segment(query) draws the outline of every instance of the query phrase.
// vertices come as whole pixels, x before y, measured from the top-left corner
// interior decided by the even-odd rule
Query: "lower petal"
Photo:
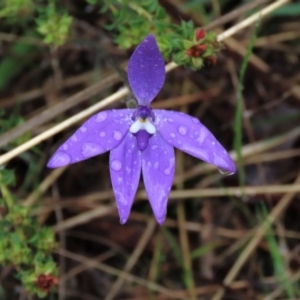
[[[137,189],[140,177],[141,169],[141,153],[138,149],[136,139],[131,133],[128,133],[120,145],[113,149],[110,153],[110,172],[113,189],[115,196],[118,210],[120,218],[120,223],[123,224],[127,221]]]
[[[142,169],[144,182],[149,201],[157,221],[160,225],[164,222],[166,215],[168,197],[171,189],[175,171],[175,161],[174,148],[167,143],[157,132],[156,134],[149,139],[148,147],[142,152]]]
[[[153,110],[155,115],[155,125],[162,137],[171,145],[189,154],[214,165],[227,174],[231,174],[235,172],[235,166],[233,161],[225,149],[216,139],[213,135],[198,119],[186,114],[180,112],[163,110]]]

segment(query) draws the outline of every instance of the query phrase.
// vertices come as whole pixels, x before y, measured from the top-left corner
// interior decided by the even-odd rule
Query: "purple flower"
[[[145,186],[148,197],[157,221],[162,224],[166,218],[167,202],[175,173],[175,164],[174,147],[200,159],[212,164],[227,173],[235,173],[235,165],[228,154],[207,128],[203,126],[197,118],[180,112],[157,109],[151,109],[150,104],[162,87],[165,79],[165,70],[164,61],[156,43],[154,36],[150,34],[144,39],[131,56],[128,67],[128,76],[130,85],[139,105],[137,109],[123,109],[102,111],[94,115],[81,126],[66,142],[61,145],[48,162],[48,168],[55,168],[78,162],[111,150],[110,155],[110,172],[112,184],[117,203],[121,225],[127,221],[137,189],[142,171]]]

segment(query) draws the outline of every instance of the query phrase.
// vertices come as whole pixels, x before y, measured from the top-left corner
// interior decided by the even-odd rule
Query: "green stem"
[[[14,202],[13,198],[10,193],[7,187],[3,182],[3,177],[0,170],[0,189],[3,196],[3,198],[8,209],[12,208],[14,204]]]
[[[242,125],[243,111],[244,103],[243,94],[244,85],[243,87],[244,77],[245,73],[252,53],[254,44],[257,37],[259,22],[258,22],[251,37],[250,43],[245,56],[243,60],[241,68],[239,74],[239,83],[237,93],[237,103],[235,116],[234,129],[235,134],[234,141],[234,147],[237,153],[237,160],[238,170],[239,182],[240,186],[244,187],[245,185],[246,177],[244,168],[243,164],[242,149]]]

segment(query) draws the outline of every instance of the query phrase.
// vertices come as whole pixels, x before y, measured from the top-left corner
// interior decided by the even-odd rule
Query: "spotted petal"
[[[99,112],[86,121],[71,137],[58,148],[49,161],[47,165],[50,168],[55,168],[64,166],[87,159],[110,150],[114,148],[120,144],[128,131],[130,126],[132,123],[131,117],[133,113],[133,109],[121,109],[119,110],[110,110]]]
[[[205,161],[206,162],[213,164],[223,171],[230,173],[235,173],[235,165],[228,153],[212,134],[198,119],[186,114],[179,112],[163,110],[154,110],[156,127],[165,140],[171,145],[189,154]]]
[[[127,221],[132,205],[137,189],[140,177],[141,169],[141,153],[137,147],[137,141],[135,137],[129,132],[119,146],[113,149],[110,153],[110,171],[111,179],[119,213],[121,225]]]
[[[156,134],[149,139],[148,147],[142,152],[142,169],[144,182],[149,201],[157,221],[161,224],[164,222],[166,216],[168,195],[169,195],[174,176],[175,168],[175,163],[174,148],[167,143],[157,132]]]
[[[134,94],[138,101],[139,105],[149,105],[150,103],[158,93],[161,89],[164,83],[165,77],[165,67],[163,58],[156,43],[155,38],[151,33],[141,42],[135,50],[131,57],[129,61],[128,68],[128,76],[129,82]]]

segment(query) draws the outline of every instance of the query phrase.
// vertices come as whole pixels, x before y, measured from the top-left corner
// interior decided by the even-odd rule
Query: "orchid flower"
[[[185,113],[160,109],[151,109],[150,104],[162,88],[165,78],[165,68],[164,61],[153,35],[149,34],[137,47],[129,60],[128,71],[128,77],[130,85],[139,105],[136,109],[114,109],[99,112],[86,121],[68,140],[61,145],[48,162],[48,168],[57,168],[81,161],[110,150],[110,176],[120,218],[120,223],[124,224],[128,218],[138,186],[140,178],[142,172],[147,195],[156,219],[160,225],[165,221],[168,196],[171,189],[175,171],[175,162],[174,147],[213,165],[227,173],[235,173],[235,165],[226,151],[207,128],[196,118]]]

